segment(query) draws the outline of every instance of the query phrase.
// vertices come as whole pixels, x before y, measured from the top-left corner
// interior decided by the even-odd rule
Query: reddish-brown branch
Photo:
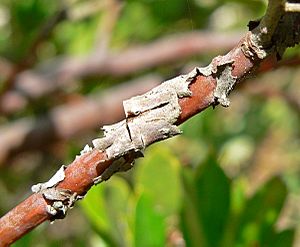
[[[201,75],[199,75],[195,81],[195,82],[191,84],[190,89],[192,92],[192,96],[188,98],[184,98],[180,100],[180,104],[182,111],[181,115],[178,119],[178,125],[198,113],[210,106],[213,102],[213,94],[216,87],[216,80],[211,76],[206,77]],[[237,77],[239,81],[242,80],[246,77],[250,70],[254,69],[254,64],[252,60],[245,56],[241,49],[241,46],[245,39],[242,39],[236,47],[229,52],[226,56],[234,58],[233,68],[232,75]],[[258,64],[255,65],[258,66]]]
[[[33,194],[26,199],[13,209],[5,215],[5,219],[1,222],[1,226],[0,235],[1,235],[0,246],[8,246],[19,238],[17,232],[21,233],[23,235],[31,230],[38,225],[47,220],[48,220],[49,216],[47,212],[43,209],[47,206],[47,203],[43,197],[39,194]]]
[[[73,163],[68,166],[65,172],[66,177],[58,186],[59,188],[68,189],[79,194],[84,194],[90,187],[93,183],[93,180],[102,173],[111,161],[107,160],[104,153],[94,149],[92,152],[78,157]],[[191,85],[190,89],[193,93],[191,97],[187,97],[179,100],[182,112],[178,120],[178,124],[182,123],[190,117],[196,114],[214,103],[213,94],[216,86],[216,82],[215,78],[211,77],[198,76]],[[18,224],[20,223],[9,219],[19,212],[20,208],[24,208],[27,204],[31,202],[31,199],[27,199],[19,205],[8,214],[4,216],[0,219],[0,235],[2,238],[2,246],[13,242],[35,226],[48,219],[51,219],[51,215],[45,216],[45,203],[41,203],[35,206],[37,207],[31,209],[30,214],[37,214],[34,219],[34,223],[29,224]],[[241,49],[242,40],[231,52],[226,55],[229,58],[234,60],[234,68],[233,72],[241,81],[251,69],[253,69],[254,64],[252,60],[244,55]],[[38,201],[42,200],[42,195],[38,194],[39,195],[33,195],[29,198],[37,198]],[[258,64],[259,60],[255,63]]]
[[[253,75],[257,66],[266,58],[267,52],[264,48],[264,45],[270,45],[272,33],[259,32],[260,26],[255,31],[258,36],[252,36],[256,33],[247,33],[244,39],[230,52],[222,58],[224,63],[218,63],[220,56],[212,61],[212,66],[221,67],[224,65],[229,66],[230,75],[226,74],[225,83],[225,87],[232,87],[226,84],[227,80],[231,81],[234,75],[236,82],[241,82],[247,77],[250,72]],[[31,229],[38,225],[42,222],[53,217],[49,214],[46,214],[47,201],[43,197],[41,192],[38,192],[17,206],[11,211],[0,219],[0,242],[1,246],[6,246],[22,236]],[[65,172],[65,178],[55,187],[58,189],[67,189],[82,196],[93,184],[95,178],[102,174],[110,165],[114,163],[112,159],[116,157],[109,159],[109,155],[108,151],[100,151],[96,148],[76,158],[67,168]],[[219,85],[217,76],[212,74],[205,76],[202,74],[197,76],[191,84],[190,89],[193,93],[191,97],[187,97],[179,99],[179,104],[181,108],[181,112],[178,119],[176,115],[177,125],[211,105],[216,105],[218,99],[215,94]],[[294,30],[283,26],[284,31],[299,33],[300,25],[298,25],[300,19],[299,14],[295,22],[297,26]],[[280,2],[270,1],[275,4],[275,8],[269,6],[268,10],[279,19],[277,15],[277,8],[280,8]],[[129,155],[127,158],[126,153],[121,153],[125,163],[130,163],[134,160]],[[265,27],[272,18],[267,12],[267,18],[262,21],[262,27]],[[275,48],[282,48],[280,43],[274,43]],[[33,208],[31,204],[33,199],[38,202]],[[154,135],[152,142],[156,141],[155,136],[159,133],[150,133]],[[276,49],[274,49],[269,55],[276,54]],[[275,31],[273,22],[270,30]],[[26,222],[19,218],[21,217],[30,221]],[[163,130],[164,134],[166,129],[158,129],[157,131]],[[297,36],[294,43],[298,42]],[[225,89],[226,94],[230,93]],[[27,208],[31,209],[29,212]]]
[[[144,92],[158,84],[161,80],[156,77],[140,78],[131,86],[115,88],[110,91],[114,96],[112,101],[111,97],[103,97],[101,94],[87,99],[83,99],[75,104],[65,105],[54,108],[50,113],[48,118],[40,118],[35,120],[27,118],[27,121],[19,120],[9,124],[9,126],[2,126],[0,129],[0,165],[8,157],[21,152],[30,150],[52,144],[54,141],[62,139],[69,139],[84,130],[118,121],[124,116],[121,106],[121,102],[125,99],[137,94]],[[199,75],[197,80],[213,80],[205,84],[194,83],[189,87],[193,93],[193,98],[187,101],[184,97],[181,101],[181,107],[189,110],[185,110],[178,120],[179,124],[198,112],[205,109],[213,96],[211,92],[215,89],[214,78],[200,78],[204,76]],[[271,56],[260,64],[257,71],[259,73],[264,73],[276,68],[284,66],[296,66],[300,64],[300,57],[294,57],[283,61],[277,62],[275,57]],[[240,59],[239,65],[235,67],[233,73],[239,77],[239,73],[243,72],[242,59]],[[284,97],[294,107],[299,109],[299,104],[291,97]],[[23,133],[24,138],[19,137],[12,139],[13,137],[8,133]],[[252,90],[260,87],[256,86],[247,87]],[[104,111],[114,113],[107,115]],[[32,123],[31,127],[28,127],[28,122]],[[36,139],[37,132],[40,138]],[[55,126],[50,123],[56,123]],[[246,67],[250,66],[246,64]]]
[[[45,210],[47,202],[40,193],[33,194],[4,216],[1,218],[0,231],[0,246],[7,246],[43,222],[50,219],[49,215]],[[80,194],[84,194],[93,184],[93,179],[99,175],[104,171],[105,167],[109,166],[110,162],[104,162],[99,165],[99,161],[106,159],[105,154],[95,149],[93,152],[81,156],[68,166],[65,172],[66,174],[66,179],[58,186],[61,188],[69,189]]]

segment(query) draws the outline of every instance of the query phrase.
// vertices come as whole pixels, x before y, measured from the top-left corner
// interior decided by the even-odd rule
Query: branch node
[[[245,56],[251,59],[251,60],[255,60],[256,58],[260,59],[264,59],[270,51],[263,47],[263,45],[259,41],[257,37],[257,35],[255,35],[251,32],[249,32],[246,36],[243,43],[242,44],[241,48]],[[264,33],[266,31],[265,29]]]

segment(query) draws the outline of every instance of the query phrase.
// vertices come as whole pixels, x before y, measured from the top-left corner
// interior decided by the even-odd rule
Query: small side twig
[[[300,12],[300,3],[292,3],[286,2],[285,5],[285,11],[288,12]]]

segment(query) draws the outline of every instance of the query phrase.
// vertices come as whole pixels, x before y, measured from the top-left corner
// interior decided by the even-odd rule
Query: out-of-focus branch
[[[72,5],[68,11],[68,19],[70,19],[72,21],[77,21],[93,15],[98,13],[102,10],[106,8],[107,8],[107,1],[99,0],[95,0],[91,1],[77,1],[75,5],[74,2],[75,1],[69,3],[69,5]]]
[[[280,14],[280,17],[274,16],[274,22],[262,21],[263,25],[248,33],[228,54],[214,58],[209,66],[202,68],[196,68],[189,74],[179,76],[155,88],[148,93],[123,102],[126,118],[117,124],[105,127],[105,137],[93,140],[93,147],[86,146],[79,156],[66,169],[62,167],[55,176],[46,183],[36,185],[32,188],[35,193],[17,206],[0,219],[0,245],[5,246],[11,243],[47,219],[53,220],[64,217],[67,211],[93,184],[109,179],[116,171],[125,171],[131,168],[135,159],[141,156],[141,152],[152,143],[168,138],[180,133],[177,126],[189,118],[209,107],[218,105],[229,106],[229,101],[227,97],[236,84],[242,82],[246,77],[255,73],[255,68],[265,59],[276,56],[279,50],[283,51],[286,47],[299,43],[299,37],[294,35],[300,33],[300,14],[289,16],[283,13],[274,11],[269,5],[266,15],[267,19],[272,20],[272,15]],[[265,28],[270,31],[266,37],[258,31],[265,32]],[[275,0],[270,0],[268,5],[277,4]],[[273,35],[280,39],[272,39]],[[291,35],[295,38],[290,40]],[[276,36],[281,33],[281,37]]]
[[[105,56],[108,51],[108,48],[114,28],[120,15],[123,5],[123,3],[119,0],[106,0],[106,7],[102,21],[99,24],[98,31],[96,37],[95,48],[94,46],[93,53],[98,53],[98,56]]]
[[[264,98],[273,97],[277,97],[281,98],[293,108],[296,112],[300,114],[300,99],[291,93],[272,87],[268,85],[262,85],[260,82],[252,81],[245,87],[244,88],[246,93],[249,94],[256,96],[260,96]]]
[[[13,68],[13,64],[12,64],[4,58],[0,58],[0,76],[1,80],[3,78],[7,78],[12,72]]]
[[[157,66],[175,61],[207,52],[215,52],[219,50],[224,50],[232,48],[238,41],[240,34],[220,34],[216,33],[195,31],[193,32],[178,34],[163,38],[146,45],[133,47],[121,52],[111,54],[104,59],[103,58],[99,59],[97,54],[92,54],[82,58],[76,58],[72,57],[54,61],[46,66],[43,70],[45,75],[51,74],[54,79],[60,76],[80,78],[94,75],[97,76],[101,75],[122,76],[134,73],[140,70],[152,68]]]
[[[68,11],[66,7],[65,7],[58,10],[42,27],[28,50],[22,63],[28,67],[32,65],[35,60],[34,58],[36,54],[37,49],[41,43],[48,39],[52,32],[58,24],[67,19],[68,17],[67,11],[68,13]]]
[[[51,110],[48,115],[35,119],[28,117],[5,125],[0,128],[0,164],[3,164],[6,159],[18,153],[35,149],[39,149],[45,146],[51,145],[54,141],[61,140],[66,140],[71,138],[85,130],[90,129],[94,129],[103,125],[118,121],[124,117],[124,113],[122,109],[122,101],[132,96],[143,93],[158,85],[162,78],[155,75],[149,75],[149,76],[136,79],[132,81],[116,86],[98,94],[93,95],[76,103],[59,106]]]
[[[6,80],[4,81],[4,85],[2,88],[1,94],[5,93],[7,91],[11,88],[12,88],[15,81],[15,79],[19,73],[20,72],[25,69],[31,67],[35,62],[36,55],[36,51],[42,42],[46,40],[50,35],[51,34],[53,29],[61,22],[67,18],[67,11],[64,7],[55,13],[55,15],[50,18],[40,30],[35,39],[32,43],[30,47],[28,49],[22,60],[16,64],[14,64],[10,72],[7,76]]]
[[[94,75],[95,76],[107,75],[116,76],[124,76],[141,70],[150,68],[207,52],[212,52],[221,51],[233,47],[237,42],[241,34],[233,34],[221,35],[216,33],[204,32],[192,32],[179,35],[175,35],[163,38],[147,45],[130,48],[122,52],[103,57],[96,53],[93,53],[84,57],[73,57],[56,59],[46,64],[41,68],[34,70],[27,70],[17,75],[15,82],[15,90],[6,92],[0,99],[0,112],[5,113],[11,113],[22,109],[27,105],[29,99],[33,100],[39,98],[71,84],[76,80]]]
[[[36,52],[41,43],[48,39],[52,32],[58,24],[68,19],[73,20],[77,20],[98,12],[105,7],[113,9],[112,17],[110,18],[111,22],[115,16],[115,12],[118,12],[114,10],[121,4],[117,4],[116,0],[108,0],[106,1],[96,1],[83,4],[76,5],[71,7],[63,7],[58,10],[53,16],[46,21],[37,34],[31,45],[28,49],[26,53],[20,61],[12,66],[9,73],[5,75],[5,80],[2,87],[1,94],[2,95],[10,89],[12,88],[16,80],[16,78],[20,73],[26,69],[30,68],[35,63],[36,59]],[[8,94],[13,96],[9,99],[9,102],[16,98],[16,93]],[[24,103],[24,99],[19,98],[15,101]],[[108,26],[113,26],[113,24],[109,24]]]

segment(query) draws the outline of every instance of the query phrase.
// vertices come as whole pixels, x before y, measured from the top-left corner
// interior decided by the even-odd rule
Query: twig
[[[123,102],[126,115],[126,119],[114,125],[104,127],[105,133],[104,137],[93,141],[93,147],[86,146],[78,157],[65,170],[61,168],[57,174],[47,182],[33,187],[35,193],[17,206],[0,219],[0,244],[5,246],[13,242],[45,220],[53,220],[64,217],[67,211],[94,184],[109,179],[111,175],[118,171],[125,171],[131,168],[135,159],[141,156],[141,152],[150,144],[173,136],[180,133],[177,125],[210,106],[222,105],[227,107],[229,103],[227,96],[236,84],[244,80],[249,74],[253,74],[255,68],[266,56],[270,56],[292,44],[292,39],[288,43],[275,41],[266,51],[265,39],[256,38],[257,30],[252,32],[247,33],[237,46],[224,56],[219,56],[213,59],[210,65],[204,68],[196,68],[189,74],[179,76],[162,84],[144,95],[135,97]],[[282,16],[282,20],[274,31],[274,35],[279,32],[286,35],[299,33],[300,25],[291,26],[289,21]],[[299,23],[300,16],[295,14],[293,23]],[[295,37],[294,44],[298,42],[298,37]],[[271,11],[266,13],[267,17],[271,13],[276,14]],[[275,2],[270,0],[270,4]],[[277,24],[272,22],[272,26]],[[262,59],[260,54],[264,54]]]
[[[82,2],[76,3],[73,7],[72,6],[68,12],[68,18],[72,21],[77,21],[85,18],[100,12],[103,9],[107,7],[107,3],[106,1],[98,0],[93,0],[95,1]]]
[[[123,76],[143,69],[157,66],[171,61],[185,58],[193,55],[215,50],[215,46],[221,50],[231,47],[237,42],[238,34],[230,35],[228,37],[218,34],[198,32],[193,32],[164,38],[146,46],[132,48],[119,54],[112,55],[99,61],[98,54],[94,54],[95,58],[89,56],[86,58],[69,58],[54,61],[43,68],[44,72],[32,71],[27,71],[18,75],[15,85],[18,90],[13,93],[9,92],[2,97],[0,105],[0,111],[4,113],[14,112],[24,107],[27,103],[20,105],[16,105],[13,109],[12,104],[6,104],[6,102],[12,102],[11,97],[18,98],[18,102],[27,102],[25,95],[31,99],[38,98],[52,92],[58,88],[63,86],[78,78],[93,75],[102,75]]]

